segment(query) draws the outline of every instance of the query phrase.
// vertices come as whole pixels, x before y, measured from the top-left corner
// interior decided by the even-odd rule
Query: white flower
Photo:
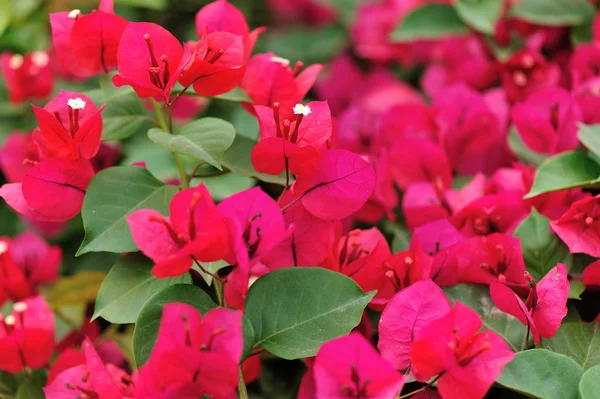
[[[22,55],[18,54],[15,54],[10,58],[9,63],[10,68],[15,70],[20,68],[23,64],[24,60],[24,58]]]
[[[78,9],[74,9],[68,13],[68,18],[75,19],[79,16],[81,15],[81,11]]]
[[[76,98],[72,98],[67,101],[67,105],[73,109],[74,110],[85,109],[86,103],[85,101],[78,97]]]
[[[312,113],[311,109],[308,105],[296,104],[293,108],[293,110],[294,114],[299,115],[307,116]]]
[[[32,60],[33,64],[39,68],[42,68],[48,65],[49,61],[49,57],[47,53],[44,51],[36,51],[32,53]]]
[[[274,56],[270,58],[270,61],[273,62],[279,63],[284,66],[286,66],[286,67],[290,65],[290,60],[280,57]]]

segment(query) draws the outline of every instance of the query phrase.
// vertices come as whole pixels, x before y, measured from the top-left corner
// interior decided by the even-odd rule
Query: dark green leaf
[[[483,33],[490,35],[494,33],[496,23],[501,15],[504,1],[502,0],[458,0],[455,4],[455,8],[460,18],[475,29]]]
[[[407,15],[391,34],[391,41],[410,41],[430,39],[436,39],[444,37],[468,34],[468,29],[459,17],[455,9],[451,5],[437,4],[430,4],[416,9]]]
[[[284,185],[285,183],[285,175],[270,175],[256,172],[251,162],[250,155],[255,142],[243,136],[237,135],[231,147],[226,151],[221,164],[233,172],[240,175],[255,178],[266,182]]]
[[[0,371],[0,392],[16,393],[17,387],[17,382],[12,374],[9,373],[5,371]]]
[[[314,356],[324,342],[349,333],[360,321],[364,309],[376,292],[365,294],[355,282],[344,275],[321,268],[296,267],[276,270],[261,277],[250,287],[246,300],[245,313],[253,324],[256,343],[254,347],[261,347],[278,356],[287,359],[293,359]]]
[[[233,143],[235,136],[235,131],[233,127],[229,122],[216,118],[207,117],[192,122],[184,126],[178,134],[173,135],[165,132],[157,128],[149,129],[148,136],[154,143],[167,150],[173,152],[191,156],[206,162],[215,167],[221,170],[221,161],[225,152]]]
[[[177,284],[166,288],[150,298],[142,308],[139,314],[133,336],[134,353],[137,366],[140,367],[147,361],[151,353],[157,338],[163,307],[166,304],[177,302],[185,303],[194,307],[203,315],[210,310],[217,307],[210,297],[201,289],[192,285],[186,284]]]
[[[583,373],[583,369],[572,359],[566,356],[543,349],[534,349],[517,353],[512,362],[507,365],[496,382],[506,388],[541,399],[577,399],[579,381]]]
[[[174,284],[191,284],[192,280],[190,274],[186,273],[180,276],[169,278],[158,279],[151,272],[154,263],[146,258],[136,254],[132,254],[123,257],[113,266],[101,285],[96,301],[94,314],[92,320],[101,317],[112,323],[120,324],[135,323],[141,309],[150,297],[160,291]]]
[[[170,200],[177,191],[174,186],[166,185],[152,176],[145,168],[129,166],[127,167],[115,167],[103,170],[94,177],[87,190],[82,210],[82,216],[86,233],[77,255],[92,252],[104,251],[109,252],[131,252],[138,250],[131,236],[130,230],[125,218],[135,210],[147,208],[156,210],[164,214],[168,214]]]
[[[44,399],[45,397],[44,393],[41,387],[39,387],[29,382],[26,382],[19,386],[15,399]]]
[[[11,8],[11,2],[6,0],[2,0],[4,1],[0,1],[0,37],[8,27],[10,24],[12,11]]]
[[[252,324],[248,317],[244,313],[242,321],[242,325],[244,345],[242,356],[242,359],[246,359],[251,353],[254,347],[256,341],[254,332]]]
[[[600,326],[599,322],[585,323],[578,321],[563,323],[554,337],[542,340],[541,347],[571,357],[586,370],[595,366],[600,365]]]
[[[579,124],[578,138],[583,145],[588,148],[589,152],[588,155],[597,162],[600,162],[600,125],[591,125]]]
[[[578,26],[573,27],[571,30],[571,40],[574,46],[585,43],[589,43],[593,41],[593,20]]]
[[[513,17],[537,24],[551,26],[571,26],[580,25],[592,19],[595,13],[594,7],[586,0],[523,0],[510,9],[509,15]]]
[[[119,5],[144,8],[156,10],[161,11],[166,9],[168,4],[168,0],[115,0],[115,5]]]
[[[514,235],[520,239],[527,270],[538,281],[548,273],[558,263],[571,264],[572,257],[568,248],[550,229],[549,219],[542,215],[535,209],[533,208],[529,216],[521,222],[515,231]]]
[[[590,188],[600,185],[600,165],[595,162],[586,155],[583,151],[578,150],[559,154],[549,158],[540,165],[536,173],[534,182],[530,191],[524,198],[531,198],[544,193],[579,187]]]
[[[515,318],[501,311],[496,307],[491,298],[489,292],[489,287],[480,285],[470,284],[460,284],[448,288],[444,288],[444,292],[453,305],[457,300],[476,311],[482,319],[484,327],[494,331],[503,337],[512,348],[514,350],[518,350],[521,346],[526,334],[526,327]]]
[[[509,134],[508,139],[508,143],[510,150],[516,155],[518,159],[525,163],[537,166],[541,164],[547,157],[547,155],[537,153],[532,151],[526,147],[523,141],[517,132],[516,128],[511,128]]]
[[[598,398],[600,391],[600,365],[592,368],[585,372],[582,377],[579,384],[579,399],[593,399]]]

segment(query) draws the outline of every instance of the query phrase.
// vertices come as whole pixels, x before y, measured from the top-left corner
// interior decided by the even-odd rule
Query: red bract
[[[523,49],[513,54],[509,60],[504,63],[502,70],[502,83],[508,98],[511,102],[523,101],[532,93],[545,88],[551,88],[557,86],[560,78],[560,71],[557,65],[548,62],[541,54],[530,49]]]
[[[17,265],[11,252],[11,244],[8,238],[0,238],[0,307],[9,299],[16,301],[25,299],[33,295],[33,291],[31,286],[27,281],[26,277],[22,270]]]
[[[413,250],[417,248],[420,248],[429,255],[434,255],[445,249],[450,247],[455,244],[463,242],[466,238],[446,219],[440,219],[435,221],[427,223],[415,229],[411,238],[410,245],[410,249]]]
[[[0,315],[0,353],[0,369],[12,373],[18,373],[25,367],[36,369],[46,365],[54,349],[54,339],[55,327],[53,314],[43,297],[39,296],[14,304],[12,313],[5,317]]]
[[[330,111],[327,102],[311,102],[306,105],[296,104],[293,108],[294,119],[281,119],[281,114],[291,114],[286,110],[281,110],[280,103],[274,103],[271,108],[263,106],[255,106],[255,111],[259,120],[261,139],[253,149],[251,155],[252,163],[258,172],[278,175],[286,170],[296,175],[306,175],[313,172],[319,160],[319,151],[331,136],[332,132],[332,123]]]
[[[314,382],[313,398],[344,399],[349,397],[358,398],[365,398],[370,397],[382,399],[393,399],[402,390],[406,377],[397,372],[392,365],[382,358],[366,339],[358,333],[351,333],[350,335],[333,340],[323,345],[317,354],[312,371]]]
[[[129,22],[121,38],[117,52],[118,74],[113,77],[113,83],[118,87],[129,85],[135,90],[139,97],[144,98],[152,97],[158,101],[168,101],[172,89],[180,76],[183,69],[190,59],[191,53],[186,46],[185,52],[180,42],[170,33],[159,25],[144,22],[136,23]]]
[[[410,351],[410,360],[415,374],[419,381],[426,381],[439,374],[437,386],[440,394],[444,399],[479,399],[483,398],[493,383],[500,375],[505,365],[513,359],[514,354],[509,347],[499,335],[489,330],[477,333],[482,325],[482,321],[474,311],[457,301],[451,311],[444,316],[430,323],[422,329],[419,335],[420,339],[414,342]]]
[[[61,91],[59,95],[52,100],[43,108],[32,106],[39,125],[39,132],[34,132],[34,139],[44,157],[52,158],[57,157],[75,159],[89,159],[95,156],[99,150],[102,131],[102,120],[101,115],[104,105],[99,110],[89,98],[81,93]]]
[[[499,283],[494,283],[490,285],[491,298],[500,310],[514,316],[531,330],[535,344],[539,344],[540,337],[549,338],[553,337],[560,327],[562,320],[567,314],[566,304],[570,287],[567,277],[567,270],[565,265],[559,263],[545,275],[537,285],[529,273],[525,274],[529,287],[529,292],[525,302],[507,286]]]
[[[582,121],[582,113],[577,103],[568,91],[558,88],[539,91],[529,96],[525,102],[515,105],[512,111],[512,118],[519,134],[526,146],[535,152],[555,154],[564,151],[575,149],[578,145],[577,132],[577,124]]]
[[[18,104],[30,99],[41,100],[46,98],[51,95],[54,87],[54,79],[49,56],[46,51],[35,51],[25,55],[9,53],[4,53],[0,54],[0,70],[9,95],[9,100],[13,103]]]
[[[180,275],[186,273],[192,266],[194,261],[206,262],[215,261],[223,258],[228,250],[228,238],[227,227],[218,212],[210,194],[202,183],[197,187],[184,190],[176,194],[173,198],[170,205],[170,217],[166,217],[154,210],[144,209],[133,212],[127,218],[134,241],[143,253],[156,263],[152,271],[158,278]]]
[[[293,120],[292,110],[294,105],[300,103],[312,86],[323,67],[317,64],[310,66],[303,70],[303,64],[299,61],[292,70],[289,60],[278,57],[271,53],[254,55],[248,62],[246,72],[239,86],[249,95],[253,105],[271,106],[276,102],[280,104],[280,118]],[[247,106],[248,111],[253,112],[253,109]]]
[[[211,397],[225,398],[234,395],[238,380],[238,364],[241,359],[243,346],[242,331],[242,312],[222,308],[209,311],[202,317],[196,309],[184,303],[172,303],[164,306],[163,313],[156,343],[149,360],[140,370],[135,398],[189,398],[183,394],[195,392],[190,398],[205,394]]]
[[[410,350],[413,342],[421,338],[422,331],[431,322],[447,314],[451,308],[449,302],[440,288],[430,280],[417,282],[394,295],[387,305],[381,316],[378,329],[379,333],[379,340],[378,347],[383,358],[389,361],[397,370],[404,370],[410,368]]]
[[[31,133],[24,134],[16,130],[7,137],[0,151],[0,168],[8,183],[14,183],[21,182],[25,177],[28,170],[32,167],[34,163],[40,161],[38,149],[34,141]],[[34,162],[30,163],[23,160],[29,160]]]
[[[399,203],[399,196],[393,181],[391,166],[392,162],[390,155],[387,150],[381,149],[378,157],[370,159],[375,170],[375,184],[373,192],[370,197],[360,210],[355,213],[354,217],[360,221],[374,224],[386,217],[395,222],[396,216],[394,212]]]
[[[566,243],[569,248],[571,253],[584,253],[594,257],[600,257],[600,214],[597,212],[600,201],[600,196],[595,196],[582,199],[572,203],[567,212],[561,216],[558,220],[552,221],[550,225],[553,231]]]
[[[86,339],[82,346],[85,360],[85,364],[80,364],[66,370],[61,373],[48,385],[43,389],[47,399],[69,399],[88,398],[125,399],[133,397],[134,384],[130,376],[124,371],[110,364],[105,364],[99,356],[90,340]]]
[[[317,0],[268,0],[267,2],[272,10],[276,12],[277,16],[289,22],[299,22],[311,25],[319,25],[334,22],[337,14],[335,8],[327,4],[323,4]]]
[[[372,193],[375,183],[375,173],[372,165],[359,156],[346,150],[326,150],[321,153],[321,157],[314,172],[310,175],[297,180],[292,187],[293,193],[301,199],[303,206],[313,215],[324,220],[338,220],[349,216],[362,207]]]
[[[596,291],[600,289],[600,259],[587,266],[583,271],[582,280],[587,289],[591,289]]]
[[[79,77],[87,77],[106,73],[117,67],[117,50],[121,36],[127,25],[128,21],[114,13],[112,0],[102,0],[97,11],[84,15],[78,10],[50,14],[50,20],[54,49],[63,69],[69,73]]]
[[[395,106],[389,109],[382,118],[379,135],[380,134],[385,142],[393,143],[397,139],[401,138],[412,139],[426,139],[434,142],[437,138],[438,127],[435,121],[435,114],[431,108],[423,104],[407,104]]]
[[[401,189],[405,190],[411,184],[416,182],[425,181],[441,185],[441,187],[450,188],[452,179],[452,172],[449,161],[443,149],[438,145],[433,142],[425,140],[400,138],[395,141],[390,154],[393,160],[390,166],[392,175],[395,182]]]

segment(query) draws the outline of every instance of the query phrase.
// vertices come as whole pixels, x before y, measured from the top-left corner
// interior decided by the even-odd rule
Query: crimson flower
[[[492,331],[488,330],[478,333],[482,325],[482,321],[475,311],[457,301],[451,311],[442,317],[427,324],[419,334],[420,338],[412,344],[409,357],[413,367],[413,373],[419,381],[426,381],[435,376],[439,376],[437,387],[440,394],[444,399],[482,399],[494,382],[500,375],[505,365],[513,359],[514,354],[501,336]]]
[[[54,48],[58,59],[63,69],[74,76],[81,77],[88,77],[106,73],[117,67],[117,50],[121,36],[128,23],[124,18],[114,14],[113,0],[101,0],[99,9],[85,16],[77,9],[67,12],[50,13],[50,20]]]
[[[559,263],[544,276],[537,285],[530,273],[524,273],[530,289],[525,302],[507,286],[499,283],[491,283],[490,290],[492,300],[500,310],[515,317],[530,329],[536,345],[540,343],[540,337],[549,338],[553,337],[560,327],[562,320],[567,314],[566,304],[570,287],[567,277],[567,270],[565,265]]]
[[[29,99],[44,99],[51,95],[54,87],[54,78],[49,55],[46,51],[39,50],[24,55],[9,53],[4,53],[0,54],[0,71],[8,91],[10,101],[15,104],[19,104]]]
[[[55,344],[54,339],[55,329],[54,318],[51,310],[43,297],[37,296],[14,304],[12,313],[5,317],[0,314],[0,351],[2,355],[0,359],[0,369],[12,373],[18,373],[24,368],[36,369],[45,366],[53,352]]]
[[[288,170],[295,175],[307,175],[313,172],[319,160],[319,152],[323,146],[332,135],[332,121],[330,111],[327,102],[311,102],[306,105],[296,104],[293,108],[294,119],[283,119],[281,115],[289,114],[288,110],[281,110],[281,104],[276,102],[271,108],[258,105],[254,107],[260,126],[261,139],[253,149],[251,155],[251,161],[258,172],[276,175]]]
[[[557,65],[547,61],[542,54],[530,49],[524,49],[516,52],[506,61],[502,67],[502,84],[508,98],[512,102],[523,101],[531,94],[541,89],[554,87],[558,85],[560,77],[560,71]]]
[[[28,170],[32,168],[33,164],[40,161],[39,151],[31,133],[24,134],[19,131],[13,131],[6,139],[0,151],[0,168],[8,183],[15,183],[23,181],[26,175]],[[25,159],[34,162],[24,162]]]
[[[600,257],[600,214],[597,212],[600,201],[600,196],[589,197],[573,202],[567,212],[562,215],[558,220],[554,220],[550,224],[552,230],[566,243],[569,248],[571,253],[584,253],[594,257]]]
[[[585,268],[582,276],[582,280],[587,289],[597,290],[600,289],[600,260],[592,263]]]

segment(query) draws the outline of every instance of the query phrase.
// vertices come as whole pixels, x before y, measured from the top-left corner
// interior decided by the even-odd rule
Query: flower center
[[[169,62],[168,57],[164,54],[159,57],[159,62],[157,59],[153,48],[151,36],[148,34],[144,34],[144,39],[148,48],[149,53],[150,57],[151,65],[148,69],[150,80],[153,85],[162,90],[164,90],[168,83],[170,79]]]

